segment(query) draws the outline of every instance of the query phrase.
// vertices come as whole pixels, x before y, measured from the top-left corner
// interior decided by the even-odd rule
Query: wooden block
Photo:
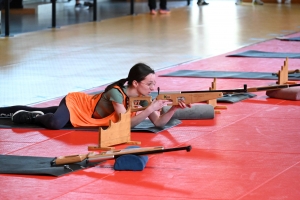
[[[208,104],[213,106],[214,108],[215,109],[227,109],[227,107],[225,106],[221,106],[217,105],[217,99],[210,99],[212,100],[208,100],[207,103]],[[211,82],[211,87],[208,89],[212,91],[215,90],[216,90],[216,79],[215,77],[212,83]],[[217,110],[215,110],[215,115],[216,114],[220,114],[221,112]]]
[[[131,109],[129,108],[124,114],[120,114],[119,119],[119,121],[115,123],[111,121],[109,122],[109,126],[106,130],[101,127],[99,129],[99,137],[98,146],[90,146],[89,145],[88,150],[92,151],[95,150],[110,150],[115,148],[110,146],[112,146],[123,144],[141,144],[140,142],[136,141],[131,141]]]

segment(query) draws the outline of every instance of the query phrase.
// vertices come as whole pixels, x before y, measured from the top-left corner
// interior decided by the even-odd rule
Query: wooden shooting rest
[[[210,99],[212,100],[208,100],[207,103],[208,104],[213,106],[215,110],[215,114],[220,114],[221,112],[221,111],[217,109],[227,109],[227,107],[225,106],[221,106],[217,105],[217,99]],[[215,77],[212,83],[210,88],[208,89],[211,90],[216,90],[216,79]]]
[[[278,76],[278,81],[275,83],[280,85],[287,84],[295,84],[297,83],[293,81],[289,81],[288,78],[288,74],[294,73],[298,71],[299,70],[293,70],[289,71],[288,68],[288,58],[286,58],[285,62],[284,60],[284,64],[281,68],[277,74]]]
[[[138,145],[142,143],[138,141],[131,141],[131,111],[130,106],[127,111],[123,114],[121,113],[119,117],[119,121],[115,123],[111,121],[109,121],[109,127],[106,129],[102,129],[102,127],[99,127],[99,137],[98,146],[89,146],[88,149],[89,151],[102,150],[111,150],[116,148],[110,146],[113,146],[121,144],[127,144]]]

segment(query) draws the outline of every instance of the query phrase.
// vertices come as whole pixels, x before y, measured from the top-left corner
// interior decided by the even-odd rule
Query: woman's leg
[[[70,114],[68,108],[67,109],[65,98],[60,102],[60,103],[55,113],[50,113],[42,115],[36,116],[35,120],[34,118],[34,123],[41,124],[47,128],[57,130],[63,128],[69,121],[70,123]]]
[[[2,107],[0,109],[0,117],[3,118],[11,118],[13,114],[17,112],[17,111],[24,110],[32,112],[33,111],[40,111],[46,114],[47,113],[53,113],[57,110],[58,106],[56,106],[41,108],[31,107],[27,106],[17,105],[18,106]]]

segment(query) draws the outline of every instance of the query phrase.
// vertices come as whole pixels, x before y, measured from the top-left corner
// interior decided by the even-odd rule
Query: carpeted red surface
[[[300,102],[268,98],[264,92],[258,92],[255,98],[232,104],[222,104],[228,107],[211,120],[184,120],[182,124],[158,134],[146,133],[131,133],[132,141],[141,141],[141,146],[163,146],[167,148],[184,145],[192,145],[192,152],[175,152],[151,155],[145,169],[140,172],[126,172],[114,171],[112,167],[114,161],[108,161],[96,167],[75,172],[58,178],[42,176],[14,175],[0,175],[0,182],[2,199],[136,199],[264,199],[298,199],[300,195],[299,171],[300,167],[300,125]],[[55,156],[86,153],[88,146],[97,144],[98,133],[85,131],[17,130],[1,129],[0,134],[0,154],[18,155]],[[182,69],[203,70],[254,71],[263,72],[278,71],[283,64],[284,59],[256,58],[243,58],[229,57],[225,54],[206,59],[180,65],[157,73],[160,74]],[[213,79],[164,77],[159,77],[157,83],[163,91],[178,90],[208,90]],[[277,40],[271,40],[233,51],[238,52],[246,50],[256,50],[284,52],[300,52],[299,42],[285,42]],[[271,80],[255,80],[217,79],[217,89],[232,89],[247,84],[251,87],[268,85],[275,82]],[[297,69],[300,65],[300,59],[290,59],[289,64],[289,69]],[[41,104],[41,106],[56,104],[58,100]],[[116,148],[125,148],[124,144]]]

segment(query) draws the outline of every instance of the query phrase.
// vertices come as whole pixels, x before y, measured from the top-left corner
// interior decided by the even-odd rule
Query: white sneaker
[[[281,0],[277,0],[278,3],[281,3],[283,1]]]
[[[291,0],[285,0],[285,4],[290,4],[291,2]]]

